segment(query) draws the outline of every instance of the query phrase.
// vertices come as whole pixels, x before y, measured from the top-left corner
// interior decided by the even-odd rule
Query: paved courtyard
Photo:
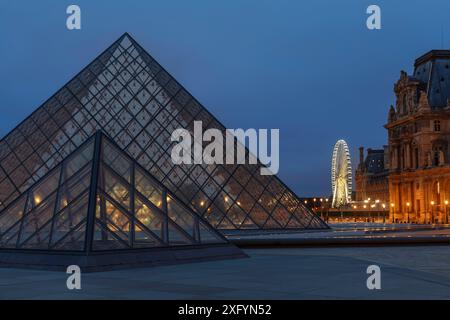
[[[405,246],[403,247],[329,248],[298,248],[250,249],[244,250],[251,258],[223,261],[219,261],[86,274],[82,274],[82,289],[78,291],[69,291],[66,287],[67,274],[60,272],[55,272],[15,269],[0,269],[0,299],[7,299],[347,299],[450,299],[450,246]],[[368,290],[366,286],[366,268],[373,263],[381,267],[381,290]]]

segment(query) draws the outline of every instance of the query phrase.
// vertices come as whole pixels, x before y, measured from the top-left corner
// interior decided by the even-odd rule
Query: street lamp
[[[409,219],[410,209],[410,203],[408,202],[406,203],[407,209],[407,223],[409,223]]]
[[[431,224],[433,223],[434,219],[434,213],[433,211],[435,202],[433,201],[430,202],[431,206]]]
[[[392,223],[396,222],[395,221],[395,218],[394,205],[395,207],[394,203],[392,203],[390,204],[392,209],[391,208],[392,212]]]
[[[447,201],[449,200],[446,200],[444,201],[445,205],[445,223],[448,224],[448,218],[447,207],[449,202]]]

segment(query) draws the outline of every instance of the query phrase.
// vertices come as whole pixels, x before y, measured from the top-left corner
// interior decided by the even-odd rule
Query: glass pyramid
[[[329,228],[324,222],[302,204],[296,195],[275,176],[260,176],[261,163],[254,165],[231,165],[173,164],[170,157],[173,144],[170,139],[171,133],[180,126],[193,132],[193,120],[202,121],[204,129],[216,128],[224,132],[226,128],[215,118],[171,76],[128,34],[124,34],[105,51],[10,133],[0,141],[0,211],[17,200],[27,189],[56,167],[65,157],[82,144],[97,130],[102,130],[123,150],[184,203],[218,229],[314,229]],[[105,196],[98,203],[101,212],[111,211],[109,198]],[[98,231],[106,236],[110,230],[104,230],[112,226],[97,223]],[[114,204],[115,214],[120,216],[127,206],[116,208],[117,200]],[[119,236],[117,244],[128,242]],[[135,226],[133,232],[146,232]],[[127,226],[131,222],[125,219],[123,223]],[[133,203],[139,209],[142,203]],[[80,224],[84,218],[79,216]]]
[[[202,260],[245,256],[239,249],[232,245],[205,220],[184,204],[149,173],[123,151],[111,140],[99,131],[75,150],[0,213],[0,266],[7,264],[17,265],[55,267],[76,264],[82,266],[84,271],[99,271],[105,268],[127,267],[131,265],[172,263],[187,260],[176,255],[187,255],[188,260]],[[89,256],[92,261],[81,260],[81,256]],[[176,254],[172,254],[173,248],[181,248]],[[126,255],[116,254],[124,251]]]
[[[173,246],[212,244],[224,244],[228,241],[205,221],[157,181],[144,169],[116,146],[115,143],[99,132],[81,146],[17,199],[0,214],[0,248],[81,251],[95,251]]]

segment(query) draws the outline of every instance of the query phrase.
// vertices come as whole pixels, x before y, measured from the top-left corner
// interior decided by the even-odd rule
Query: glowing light
[[[366,208],[368,207],[365,205],[363,205],[364,210]]]
[[[433,206],[435,203],[436,202],[432,201],[429,203]]]
[[[204,206],[204,201],[201,201],[200,204],[200,206]]]
[[[229,200],[227,196],[225,196],[224,199],[227,203],[228,201]]]
[[[446,200],[444,201],[445,205],[448,205],[449,201],[448,203],[448,200]]]
[[[238,201],[237,200],[237,204],[240,206],[242,204]]]
[[[407,201],[406,206],[409,207],[410,205],[409,201],[408,203]]]
[[[391,203],[391,207],[394,207],[395,206],[394,203]]]
[[[304,203],[307,204],[308,203],[307,200],[304,200]]]
[[[377,199],[376,198],[375,203],[379,203],[380,201],[381,200]]]
[[[357,206],[355,205],[352,207],[355,209],[357,209]]]
[[[39,205],[41,203],[42,199],[41,200],[40,196],[36,195],[34,198],[35,205]]]

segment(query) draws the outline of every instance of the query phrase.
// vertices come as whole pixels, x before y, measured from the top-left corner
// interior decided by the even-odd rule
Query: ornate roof
[[[431,50],[415,60],[413,78],[418,80],[426,84],[426,90],[429,103],[431,107],[438,108],[447,106],[447,101],[450,97],[450,50]]]

